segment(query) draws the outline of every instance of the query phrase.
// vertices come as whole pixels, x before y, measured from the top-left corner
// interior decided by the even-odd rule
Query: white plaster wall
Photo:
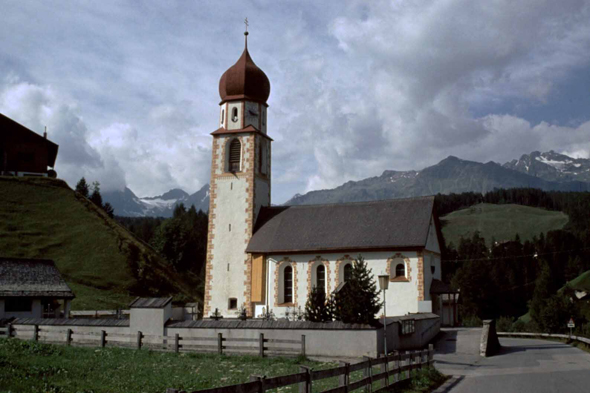
[[[246,262],[248,255],[244,252],[249,238],[248,229],[246,221],[248,205],[247,201],[249,190],[248,181],[243,174],[227,174],[222,177],[218,177],[214,180],[217,187],[216,207],[214,211],[215,217],[211,218],[214,224],[212,241],[213,247],[211,298],[210,306],[212,313],[217,308],[224,317],[235,317],[237,310],[229,310],[229,298],[237,298],[238,308],[246,301],[244,296],[246,273]],[[239,134],[242,138],[242,172],[251,172],[253,159],[248,151],[254,142],[254,135]],[[269,203],[268,192],[268,185],[264,186],[262,182],[256,182],[254,186],[263,188],[255,191],[256,203]],[[219,138],[225,144],[229,138]]]
[[[440,253],[440,247],[438,242],[438,238],[436,234],[436,230],[434,222],[435,221],[431,218],[428,234],[426,245],[426,250],[441,254]]]
[[[239,129],[243,128],[242,126],[242,122],[241,120],[243,115],[242,110],[242,103],[241,101],[237,101],[235,102],[231,102],[227,103],[228,107],[227,106],[228,114],[227,120],[228,118],[228,123],[226,127],[228,130]],[[233,115],[233,108],[237,108],[238,114],[238,119],[235,123],[232,119],[233,119],[232,113]]]
[[[143,334],[162,335],[164,331],[164,309],[140,308],[132,308],[130,311],[130,332],[133,334],[140,330]]]
[[[227,112],[227,108],[228,104],[226,103],[225,103],[220,106],[220,110],[219,115],[220,113],[219,126],[222,127],[226,128]]]
[[[270,206],[270,185],[269,180],[267,180],[256,177],[255,180],[255,207],[254,224],[258,215],[259,211],[262,206]]]
[[[441,280],[442,275],[441,268],[440,255],[429,251],[425,251],[423,256],[424,258],[424,262],[425,296],[425,300],[432,300],[430,293],[432,279],[436,279]],[[432,265],[435,269],[434,275],[432,272]]]
[[[259,104],[255,102],[246,101],[245,106],[245,114],[244,128],[250,125],[254,126],[256,129],[260,130],[261,124],[261,114],[259,108]],[[253,113],[256,114],[258,115],[253,115]]]
[[[259,339],[259,334],[263,333],[265,338],[274,339],[301,340],[301,336],[305,334],[306,346],[306,355],[336,357],[348,357],[377,356],[377,338],[378,332],[374,330],[318,330],[296,329],[225,329],[191,328],[176,328],[168,327],[165,332],[169,336],[173,336],[177,333],[182,337],[204,337],[217,338],[220,332],[224,338],[242,338]],[[245,345],[252,346],[254,350],[258,350],[258,343],[237,343],[224,342],[224,345]],[[198,344],[217,346],[216,341],[204,341]],[[267,346],[284,347],[286,346],[268,343]],[[288,348],[298,348],[291,344]]]
[[[211,307],[211,313],[217,308],[225,317],[236,316],[235,312],[228,309],[229,298],[237,298],[239,307],[244,301],[245,261],[247,257],[245,250],[247,237],[246,235],[247,183],[246,179],[230,177],[218,179],[216,216],[213,220],[215,227],[212,233],[214,237],[212,241],[213,245]]]
[[[416,251],[400,252],[410,260],[410,282],[390,282],[386,295],[387,316],[398,316],[418,312],[418,257]],[[286,257],[297,263],[297,298],[294,294],[295,307],[300,306],[303,310],[308,296],[308,262],[315,259],[318,255],[312,254],[296,254],[292,255],[272,255],[267,258],[268,273],[267,282],[271,284],[267,288],[269,296],[267,302],[277,317],[283,317],[288,306],[281,306],[275,307],[275,270],[278,263]],[[378,285],[377,275],[386,274],[387,260],[400,251],[390,252],[377,252],[361,253],[374,275],[376,284]],[[322,259],[326,259],[330,268],[326,278],[332,291],[336,288],[336,277],[338,273],[336,269],[336,261],[345,258],[343,254],[328,253],[319,255]],[[279,285],[279,300],[283,286]],[[351,257],[357,257],[358,253],[351,253]],[[382,294],[380,290],[379,297],[382,302]]]

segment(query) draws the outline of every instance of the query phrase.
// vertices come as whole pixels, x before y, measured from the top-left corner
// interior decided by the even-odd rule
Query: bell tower
[[[252,266],[251,256],[245,251],[253,232],[253,227],[261,207],[270,205],[271,138],[267,134],[267,100],[270,94],[270,82],[266,75],[253,61],[248,51],[246,30],[245,35],[245,48],[239,60],[223,74],[219,83],[220,105],[219,128],[211,134],[213,138],[210,192],[209,220],[205,285],[204,317],[208,317],[216,310],[225,317],[237,317],[241,307],[245,307],[249,316],[253,313],[251,280]]]

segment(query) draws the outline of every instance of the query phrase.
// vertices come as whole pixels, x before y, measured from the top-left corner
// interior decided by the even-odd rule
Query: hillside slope
[[[195,295],[182,279],[165,267],[159,256],[148,246],[141,242],[87,199],[74,192],[63,181],[44,178],[26,178],[0,177],[0,252],[2,256],[30,258],[45,258],[54,260],[62,274],[77,296],[72,305],[73,309],[93,309],[125,307],[133,295],[179,294],[194,300]]]
[[[479,231],[481,236],[485,238],[488,244],[494,239],[498,241],[512,240],[517,233],[522,241],[530,240],[534,237],[552,230],[562,229],[568,223],[568,216],[562,212],[550,211],[538,208],[512,204],[498,205],[484,203],[453,212],[441,218],[443,226],[442,231],[447,245],[452,241],[457,248],[461,237],[466,238],[472,236],[475,231]]]

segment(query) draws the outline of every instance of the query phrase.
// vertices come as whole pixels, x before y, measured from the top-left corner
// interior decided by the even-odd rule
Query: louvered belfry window
[[[230,144],[229,159],[229,172],[239,172],[240,170],[241,147],[241,143],[238,139],[234,139]]]

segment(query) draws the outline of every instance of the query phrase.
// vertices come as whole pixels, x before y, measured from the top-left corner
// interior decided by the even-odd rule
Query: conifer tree
[[[112,218],[114,217],[114,209],[110,203],[108,202],[106,202],[103,207],[103,209],[111,219]]]
[[[354,262],[351,277],[340,290],[334,294],[334,299],[333,310],[335,319],[347,323],[372,324],[376,322],[375,316],[379,311],[381,307],[381,303],[379,300],[377,287],[371,271],[368,267],[363,257],[360,255]]]
[[[325,322],[332,321],[332,316],[330,310],[330,304],[326,301],[326,297],[325,292],[321,290],[314,286],[306,303],[305,308],[305,320],[313,322]]]
[[[93,189],[92,194],[91,194],[89,199],[97,206],[103,208],[102,197],[100,193],[100,184],[98,181],[94,181],[96,182],[93,182]]]
[[[84,177],[82,177],[76,185],[76,187],[75,191],[87,198],[89,197],[89,187]]]

